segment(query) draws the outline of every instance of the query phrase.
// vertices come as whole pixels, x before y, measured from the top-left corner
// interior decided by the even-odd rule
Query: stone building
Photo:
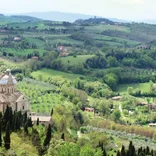
[[[23,111],[21,112],[29,111],[29,102],[27,97],[23,95],[20,91],[17,90],[16,86],[17,82],[15,78],[12,76],[11,71],[12,70],[8,69],[7,70],[3,76],[1,77],[0,82],[0,111],[3,112],[6,110],[7,105],[12,108],[13,111]]]

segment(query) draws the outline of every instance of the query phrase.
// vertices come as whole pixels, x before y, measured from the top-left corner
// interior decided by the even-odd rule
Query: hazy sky
[[[107,17],[113,17],[117,18],[133,20],[152,19],[156,19],[156,1],[154,0],[0,0],[0,12],[3,13],[18,13],[37,12],[54,11],[69,12],[87,14],[100,16]]]

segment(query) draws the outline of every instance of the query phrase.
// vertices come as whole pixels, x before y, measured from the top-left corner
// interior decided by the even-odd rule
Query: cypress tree
[[[44,141],[44,146],[50,145],[49,144],[52,136],[51,135],[51,127],[50,123],[47,129],[46,136],[46,137]]]
[[[54,112],[53,107],[51,111],[51,116],[52,116]]]
[[[146,150],[146,155],[149,155],[150,153],[149,147],[147,145]]]
[[[4,139],[4,146],[6,149],[6,150],[10,149],[10,141],[11,143],[10,138],[10,123],[8,121],[6,128],[6,133]]]
[[[32,120],[31,118],[32,117],[28,118],[28,127],[33,127]]]
[[[122,144],[121,155],[122,156],[126,156],[126,153],[125,148]]]
[[[23,125],[25,125],[27,121],[27,113],[26,111],[23,115]]]
[[[116,156],[121,156],[120,153],[120,151],[118,149]]]
[[[65,137],[64,133],[62,133],[61,138],[61,139],[65,141]]]
[[[132,143],[132,141],[130,141],[128,152],[128,155],[130,156],[134,156],[135,154],[135,148]]]
[[[39,125],[39,118],[37,118],[36,126],[37,125]]]
[[[24,126],[24,131],[27,135],[28,133],[28,126],[27,121]]]

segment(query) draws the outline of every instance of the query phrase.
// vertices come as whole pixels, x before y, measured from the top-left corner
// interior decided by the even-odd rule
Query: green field
[[[126,93],[127,92],[127,88],[129,87],[133,87],[134,89],[138,89],[137,88],[141,90],[141,91],[148,92],[150,91],[150,83],[138,83],[134,84],[125,84],[119,85],[117,91],[122,93]]]
[[[11,48],[0,48],[0,52],[12,53],[14,56],[24,56],[30,54],[32,54],[34,52],[39,52],[40,55],[42,55],[45,50],[41,49],[25,49],[17,48],[19,49]]]
[[[32,38],[26,38],[26,40],[29,44],[33,44],[37,46],[37,48],[42,49],[44,49],[45,43],[46,42],[39,40],[41,39],[34,38],[30,37]]]
[[[100,25],[96,26],[88,26],[84,28],[89,32],[96,33],[100,33],[106,30],[116,30],[121,31],[130,32],[130,29],[128,27],[113,25]]]
[[[42,75],[43,79],[46,80],[50,77],[54,77],[59,76],[66,78],[70,80],[74,80],[80,77],[84,77],[85,79],[86,76],[78,74],[72,74],[63,72],[50,69],[43,68],[43,69],[33,72],[32,73],[31,75],[36,79],[39,79],[39,76]]]
[[[95,56],[96,55],[77,55],[76,57],[72,56],[64,57],[59,58],[59,61],[60,59],[62,63],[66,65],[77,65],[85,63],[86,60]]]
[[[116,42],[117,43],[126,44],[132,46],[134,46],[140,44],[140,42],[135,41],[121,38],[117,37],[112,37],[104,35],[98,35],[100,34],[96,35],[98,34],[95,35],[95,33],[92,37],[96,40],[103,41]]]

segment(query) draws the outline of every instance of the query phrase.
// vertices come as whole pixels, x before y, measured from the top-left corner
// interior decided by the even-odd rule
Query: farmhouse
[[[149,123],[149,127],[156,127],[156,123]]]
[[[21,112],[29,111],[29,105],[28,98],[24,96],[21,92],[17,90],[16,86],[17,82],[15,78],[12,76],[11,71],[12,70],[8,69],[7,70],[3,76],[1,77],[0,82],[0,111],[3,112],[5,111],[7,106],[12,107],[12,110],[15,111],[23,111]]]
[[[85,107],[85,111],[90,112],[94,112],[94,108]]]
[[[52,124],[52,118],[49,116],[31,116],[31,118],[34,125],[37,121],[37,119],[39,119],[39,123],[44,125],[47,126],[50,124]]]
[[[14,37],[14,41],[21,41],[22,40],[21,37]]]
[[[120,100],[121,98],[121,96],[116,96],[111,98],[113,99],[111,100]]]

